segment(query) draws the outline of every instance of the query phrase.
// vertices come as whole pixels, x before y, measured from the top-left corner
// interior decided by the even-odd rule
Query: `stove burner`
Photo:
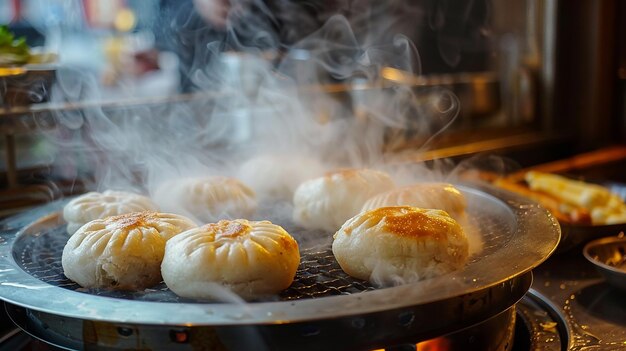
[[[508,339],[503,339],[500,345],[489,349],[495,351],[523,351],[536,350],[555,351],[565,349],[569,336],[562,333],[567,330],[562,320],[555,318],[554,311],[545,302],[542,296],[531,290],[516,306],[515,321],[511,328],[514,332],[513,337]],[[0,350],[23,351],[55,351],[63,349],[45,343],[26,333],[36,332],[24,324],[20,326],[26,327],[27,332],[13,329],[6,333],[4,337],[0,337]],[[445,345],[447,351],[475,349],[479,342],[480,336],[479,328],[475,331],[462,335],[462,330],[455,337],[455,333],[435,339],[439,345]],[[435,345],[431,340],[414,344],[405,344],[385,347],[377,350],[396,351],[419,351],[432,350]],[[12,318],[23,321],[28,314],[28,310],[7,304],[6,308]],[[190,334],[172,331],[170,339],[182,345],[188,345]],[[119,337],[130,337],[133,333],[133,329],[123,330],[117,330]]]

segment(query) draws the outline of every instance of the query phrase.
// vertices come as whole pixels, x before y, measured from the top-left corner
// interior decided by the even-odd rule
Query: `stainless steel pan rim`
[[[227,325],[280,324],[359,315],[397,309],[451,299],[499,286],[504,287],[509,282],[533,269],[551,255],[560,240],[560,228],[555,218],[546,210],[537,204],[514,194],[483,185],[458,185],[468,199],[468,208],[479,213],[484,207],[495,206],[500,208],[494,216],[502,217],[507,226],[506,242],[497,250],[469,263],[464,269],[447,275],[415,283],[363,292],[356,294],[290,301],[262,302],[243,304],[191,303],[166,303],[118,299],[87,294],[61,288],[45,283],[22,270],[14,259],[13,244],[21,235],[37,235],[35,228],[57,219],[59,205],[50,205],[4,223],[4,229],[0,234],[0,298],[12,304],[47,313],[88,320],[155,325]],[[29,222],[29,218],[39,218],[19,229],[20,221]]]

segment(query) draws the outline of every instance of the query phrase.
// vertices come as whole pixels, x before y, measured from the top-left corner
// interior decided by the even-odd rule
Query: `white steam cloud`
[[[331,16],[314,32],[286,47],[272,28],[276,19],[262,3],[252,3],[265,15],[252,17],[236,0],[229,11],[225,37],[212,42],[200,33],[186,37],[190,42],[183,44],[197,49],[188,70],[189,78],[203,93],[188,100],[159,105],[143,105],[85,109],[59,113],[57,121],[59,127],[47,132],[76,167],[93,171],[96,183],[92,186],[102,190],[109,188],[126,189],[151,193],[162,183],[176,178],[214,175],[241,176],[240,166],[258,156],[281,155],[286,165],[307,164],[314,176],[325,170],[346,167],[367,167],[384,168],[390,156],[384,154],[385,146],[405,138],[418,137],[425,140],[442,131],[453,122],[459,108],[457,99],[447,91],[419,88],[383,75],[385,71],[408,76],[419,75],[420,61],[416,48],[407,37],[386,32],[395,25],[389,17],[383,17],[376,5],[359,17]],[[94,77],[75,70],[59,71],[54,100],[62,101],[98,100],[98,85]],[[363,30],[364,23],[381,30]],[[376,23],[371,23],[372,16],[380,18]],[[352,26],[362,27],[355,33]]]
[[[279,16],[261,2],[231,1],[223,32],[217,40],[190,25],[202,19],[193,16],[178,18],[171,24],[181,28],[181,37],[169,38],[182,46],[181,60],[187,81],[200,92],[164,103],[124,104],[100,107],[96,102],[92,107],[57,113],[56,128],[41,127],[44,132],[60,149],[58,162],[67,165],[58,169],[85,169],[94,175],[93,190],[119,189],[154,194],[159,187],[177,179],[220,175],[236,177],[284,201],[299,182],[332,169],[351,167],[370,167],[390,171],[400,186],[421,180],[446,181],[453,166],[445,160],[433,169],[419,165],[398,165],[386,150],[407,139],[424,140],[420,150],[426,150],[433,139],[453,123],[459,111],[458,99],[447,90],[415,86],[412,77],[420,75],[421,61],[415,45],[405,36],[396,33],[397,26],[402,26],[388,10],[410,14],[420,21],[426,16],[419,6],[353,4],[352,8],[340,5],[341,13],[327,17],[319,27],[296,10],[285,12],[294,16]],[[99,101],[99,88],[95,77],[75,69],[59,70],[53,100],[57,102]],[[291,216],[290,201],[262,202],[261,215],[287,222]],[[285,25],[279,32],[275,28],[279,21]]]

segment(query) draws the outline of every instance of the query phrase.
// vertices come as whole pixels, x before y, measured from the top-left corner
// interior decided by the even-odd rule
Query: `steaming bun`
[[[178,235],[167,243],[162,268],[162,274],[165,282],[170,289],[182,297],[205,299],[215,297],[215,284],[220,284],[245,297],[274,294],[290,286],[294,278],[300,258],[297,242],[281,227],[268,221],[252,221],[239,219],[235,220],[223,220],[216,223],[205,225]]]
[[[64,207],[63,214],[64,219],[68,223],[67,230],[70,235],[74,234],[82,225],[93,220],[132,212],[151,211],[157,211],[158,207],[147,197],[128,192],[107,190],[102,193],[96,192],[90,192],[82,195],[72,200]]]
[[[350,169],[327,174],[325,176],[309,180],[301,184],[297,189],[294,195],[294,203],[293,218],[295,222],[307,228],[314,229],[322,229],[334,232],[347,220],[359,212],[366,200],[379,193],[387,191],[394,187],[393,181],[387,173],[369,169]]]
[[[468,240],[461,226],[444,211],[401,206],[379,208],[361,213],[347,221],[335,235],[332,247],[333,254],[344,271],[351,276],[379,284],[401,281],[414,281],[447,273],[462,268],[468,259]]]
[[[180,213],[194,218],[203,223],[214,222],[222,219],[245,218],[252,216],[256,210],[257,206],[256,196],[253,190],[235,178],[215,176],[203,178],[192,178],[164,184],[156,193],[154,198],[161,207],[167,212]]]
[[[90,288],[106,288],[124,290],[140,290],[155,285],[161,281],[160,266],[164,253],[166,241],[183,231],[196,227],[190,219],[174,214],[151,212],[138,212],[91,221],[81,227],[69,240],[64,248],[62,256],[62,265],[66,276],[83,287]]]
[[[252,187],[259,197],[273,199],[291,200],[294,192],[298,185],[304,181],[318,176],[324,173],[323,166],[316,160],[302,155],[294,154],[279,154],[277,155],[264,155],[250,159],[242,164],[238,172],[238,178]]]
[[[410,186],[394,189],[390,191],[376,195],[368,200],[363,206],[362,211],[370,210],[382,207],[397,206],[409,206],[423,208],[440,209],[446,211],[454,218],[458,220],[462,218],[465,212],[466,204],[466,200],[463,194],[455,187],[451,184],[445,183],[423,183]]]

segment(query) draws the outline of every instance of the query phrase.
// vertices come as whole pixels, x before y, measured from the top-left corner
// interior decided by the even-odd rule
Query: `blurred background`
[[[516,125],[530,122],[535,116],[527,109],[509,108],[509,116],[503,118],[499,110],[503,100],[510,99],[511,89],[533,89],[525,86],[534,84],[532,75],[541,63],[544,4],[540,1],[516,1],[510,4],[497,1],[415,1],[393,0],[381,5],[370,1],[292,1],[292,7],[283,5],[287,1],[270,1],[265,10],[272,11],[267,17],[282,24],[271,23],[268,30],[276,35],[276,43],[263,44],[253,43],[251,37],[239,23],[257,9],[249,9],[250,14],[229,17],[233,27],[227,28],[211,17],[221,10],[224,22],[231,5],[220,5],[218,0],[177,1],[157,0],[134,1],[130,0],[103,1],[99,0],[1,0],[0,5],[0,23],[6,24],[17,37],[24,36],[30,46],[58,54],[58,64],[80,69],[96,76],[103,89],[102,100],[133,96],[167,96],[173,93],[204,89],[190,82],[190,55],[198,55],[207,43],[220,42],[228,50],[248,51],[252,48],[265,51],[288,51],[289,47],[321,27],[332,15],[341,14],[350,20],[354,33],[363,45],[392,41],[393,35],[404,34],[416,47],[420,59],[409,72],[424,79],[415,83],[445,86],[462,85],[473,94],[482,94],[477,99],[463,94],[464,114],[482,117],[464,121],[465,125],[479,124]],[[296,25],[284,20],[289,12],[307,13],[305,20]],[[414,77],[398,77],[389,72],[387,79],[410,79]],[[233,36],[242,41],[233,45]],[[252,17],[265,17],[261,11]],[[513,68],[524,70],[515,73]],[[228,6],[224,11],[218,6]]]
[[[53,180],[59,193],[80,192],[80,179],[91,179],[95,162],[71,145],[76,139],[89,140],[84,123],[94,109],[113,121],[117,115],[131,116],[138,111],[155,117],[188,108],[195,117],[216,109],[209,101],[232,101],[232,95],[243,95],[248,103],[258,97],[259,68],[290,78],[306,111],[320,122],[354,118],[367,120],[373,113],[361,107],[371,101],[369,91],[408,88],[407,109],[384,112],[388,115],[403,114],[400,125],[394,121],[385,126],[383,149],[411,160],[453,159],[486,152],[510,156],[524,167],[620,143],[625,132],[623,69],[624,5],[618,1],[590,1],[522,0],[510,1],[484,0],[469,1],[397,0],[381,2],[364,0],[307,1],[211,0],[178,1],[156,0],[0,0],[0,21],[17,37],[25,37],[32,53],[45,53],[51,60],[8,69],[0,76],[2,153],[0,181],[5,189],[19,189],[7,198],[24,195],[24,186]],[[230,111],[232,132],[241,141],[254,137],[256,127],[248,115]],[[352,65],[347,71],[328,64],[347,61]],[[330,28],[345,22],[349,31]],[[381,59],[373,64],[351,59],[367,60]],[[231,96],[217,99],[215,93]],[[402,56],[393,52],[401,46]],[[340,44],[320,46],[320,42]]]

